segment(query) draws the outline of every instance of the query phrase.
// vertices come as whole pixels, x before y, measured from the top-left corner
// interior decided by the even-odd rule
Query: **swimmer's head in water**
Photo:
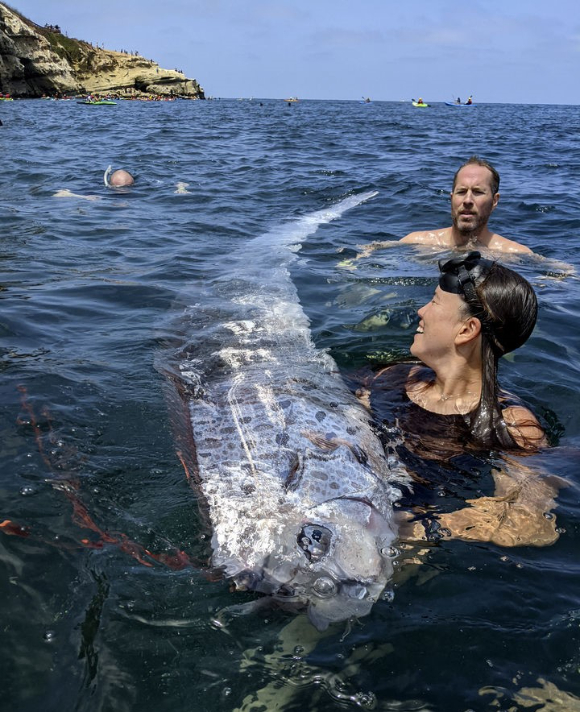
[[[110,176],[109,181],[110,185],[114,187],[122,187],[129,186],[133,185],[134,181],[133,176],[129,172],[122,169],[114,171]]]
[[[134,184],[134,177],[127,171],[123,169],[118,169],[112,172],[112,168],[110,165],[105,172],[104,177],[104,182],[107,187],[127,187]]]

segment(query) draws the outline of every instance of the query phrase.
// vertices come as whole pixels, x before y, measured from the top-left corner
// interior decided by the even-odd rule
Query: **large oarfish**
[[[392,547],[396,534],[392,504],[401,496],[396,483],[405,477],[395,462],[390,462],[369,420],[369,415],[345,385],[331,356],[314,347],[308,321],[287,268],[299,244],[322,224],[340,217],[346,210],[372,198],[374,192],[350,196],[325,209],[287,223],[245,244],[226,259],[221,277],[203,282],[184,318],[188,339],[177,351],[168,373],[184,405],[189,437],[181,437],[180,447],[187,450],[195,484],[203,495],[212,529],[212,564],[242,588],[306,604],[311,621],[321,630],[331,622],[367,614],[392,575]]]

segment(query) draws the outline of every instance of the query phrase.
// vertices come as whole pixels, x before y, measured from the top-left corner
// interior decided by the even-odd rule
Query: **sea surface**
[[[560,263],[580,269],[580,106],[481,105],[460,111],[442,104],[419,110],[406,103],[243,101],[120,102],[115,106],[82,106],[73,101],[24,100],[0,103],[1,365],[0,708],[17,712],[76,712],[366,709],[443,712],[545,710],[580,710],[580,462],[579,353],[580,280]],[[504,261],[534,283],[540,303],[538,327],[526,345],[499,365],[501,384],[525,398],[547,425],[553,447],[525,460],[530,471],[563,478],[555,512],[560,538],[553,546],[504,548],[487,542],[442,541],[417,551],[417,562],[403,561],[391,588],[368,617],[318,634],[301,614],[276,609],[233,616],[230,607],[257,599],[252,593],[232,592],[227,582],[204,571],[210,543],[175,448],[159,361],[193,287],[222,274],[230,252],[246,242],[358,193],[376,190],[378,195],[318,229],[299,250],[290,270],[318,348],[328,350],[346,376],[366,365],[391,361],[406,355],[417,323],[416,310],[429,300],[436,283],[438,252],[397,243],[358,260],[359,246],[378,240],[393,242],[411,231],[449,225],[449,192],[454,171],[473,153],[487,158],[501,171],[501,199],[490,224],[498,233],[529,245],[539,257],[507,256]],[[132,189],[113,191],[103,185],[106,166],[131,170],[138,178]],[[62,189],[98,200],[52,197]],[[181,550],[191,564],[180,569],[174,559]]]

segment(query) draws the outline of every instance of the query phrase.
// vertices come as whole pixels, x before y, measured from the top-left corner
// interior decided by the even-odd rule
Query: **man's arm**
[[[409,234],[399,240],[399,242],[409,244],[440,245],[445,243],[441,241],[444,240],[448,231],[448,227],[440,230],[416,231]]]
[[[398,240],[382,241],[376,241],[356,247],[362,251],[357,254],[356,259],[366,258],[373,252],[378,249],[383,249],[400,243],[415,244],[423,244],[427,245],[440,244],[439,239],[436,232],[432,231],[415,231]]]

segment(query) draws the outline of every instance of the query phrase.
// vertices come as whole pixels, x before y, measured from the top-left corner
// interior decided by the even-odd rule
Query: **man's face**
[[[492,178],[491,172],[485,167],[474,164],[462,168],[458,174],[456,183],[451,195],[451,213],[454,226],[462,233],[476,234],[487,225],[488,219],[499,201],[499,193],[492,194],[491,182]]]

